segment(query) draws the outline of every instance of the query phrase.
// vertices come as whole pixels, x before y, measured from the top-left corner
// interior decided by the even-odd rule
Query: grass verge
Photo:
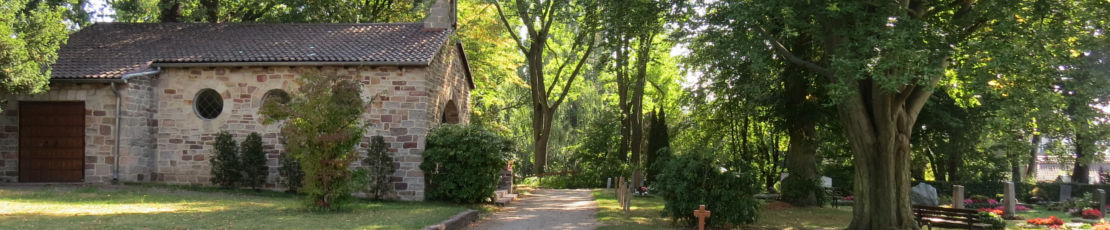
[[[144,186],[124,186],[108,188],[86,187],[55,187],[48,186],[35,188],[0,188],[0,229],[246,229],[417,229],[442,221],[470,207],[432,202],[373,202],[358,200],[348,205],[344,210],[336,212],[324,212],[308,211],[303,205],[303,196],[272,192],[239,191],[215,192],[203,188]]]
[[[674,226],[669,219],[661,216],[665,203],[662,198],[657,196],[647,197],[633,197],[630,214],[626,217],[616,200],[615,193],[610,189],[595,189],[592,193],[600,208],[597,215],[598,221],[604,225],[601,229],[679,229],[683,226]],[[818,228],[841,229],[847,227],[852,217],[852,207],[833,208],[829,207],[817,207],[803,208],[778,205],[767,205],[760,209],[760,216],[756,222],[751,224],[740,226],[741,229],[811,229]]]
[[[618,204],[615,194],[612,189],[594,189],[592,194],[599,207],[598,213],[596,217],[603,226],[597,229],[609,230],[620,229],[677,229],[678,227],[672,225],[670,219],[662,217],[662,211],[664,206],[664,202],[662,198],[656,196],[642,197],[633,197],[631,203],[630,212],[627,217]]]

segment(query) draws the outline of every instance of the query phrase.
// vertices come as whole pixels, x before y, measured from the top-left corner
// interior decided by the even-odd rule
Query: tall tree
[[[598,7],[590,1],[553,0],[539,1],[516,0],[508,4],[513,14],[506,13],[500,1],[495,1],[496,8],[507,33],[513,37],[516,46],[524,55],[526,62],[526,74],[531,93],[532,115],[532,134],[534,142],[534,173],[543,173],[545,168],[552,125],[555,113],[567,97],[575,80],[578,78],[595,47],[595,33],[597,29]],[[567,35],[559,39],[551,39],[556,35]],[[558,68],[546,68],[546,64],[553,64]],[[545,74],[554,75],[549,81]],[[518,31],[524,31],[518,36]]]
[[[1062,61],[1059,54],[1072,50],[1083,50],[1082,43],[1071,40],[1102,36],[1095,28],[1105,28],[1107,3],[1103,1],[996,1],[984,2],[968,0],[934,1],[905,0],[886,2],[860,1],[751,1],[715,1],[707,12],[712,16],[726,15],[733,17],[705,29],[729,30],[747,35],[754,50],[737,50],[737,56],[746,56],[759,66],[775,60],[784,60],[817,74],[825,81],[836,106],[840,121],[854,153],[856,203],[852,222],[848,229],[917,229],[909,203],[910,165],[910,137],[919,114],[940,79],[951,77],[971,78],[974,84],[984,84],[987,79],[1013,75],[1034,79],[1047,78],[1041,75],[1026,74],[1056,68]],[[816,52],[798,54],[787,42],[800,38],[808,39]],[[956,69],[972,69],[975,75],[958,76]]]
[[[821,85],[826,82],[814,72],[807,70],[804,66],[782,60],[770,60],[759,65],[753,65],[751,58],[734,53],[740,49],[761,49],[764,44],[753,44],[742,42],[752,39],[748,34],[737,33],[727,30],[717,30],[713,29],[701,31],[695,27],[692,43],[700,45],[692,46],[693,55],[687,62],[702,67],[698,69],[709,80],[730,82],[720,86],[730,96],[751,98],[745,106],[766,107],[769,116],[780,118],[772,127],[789,136],[784,164],[767,167],[768,172],[777,172],[777,167],[786,166],[789,176],[784,179],[781,193],[785,201],[797,206],[812,206],[821,204],[822,192],[819,182],[819,173],[817,169],[817,153],[818,147],[817,124],[831,119],[829,109],[820,105],[820,100],[828,100],[821,90]],[[797,37],[782,40],[798,55],[803,55],[820,52],[808,37]],[[712,26],[733,20],[729,14],[708,15],[700,24]],[[769,180],[772,185],[780,179],[776,174]],[[772,152],[764,153],[753,154],[776,154]],[[761,55],[773,55],[771,52]],[[768,148],[773,152],[778,149]]]
[[[657,35],[663,32],[663,20],[671,5],[666,1],[644,0],[635,1],[606,1],[603,6],[604,50],[603,63],[613,59],[607,69],[614,74],[617,90],[618,106],[621,112],[621,140],[618,152],[623,156],[630,153],[628,160],[633,169],[633,186],[638,187],[642,185],[641,155],[643,155],[644,131],[643,106],[645,88],[648,76],[648,66],[651,61]]]
[[[0,93],[6,95],[42,93],[46,91],[51,68],[49,67],[57,60],[57,51],[68,37],[66,26],[63,22],[64,7],[50,5],[45,2],[39,1],[33,4],[27,0],[0,1],[0,35],[0,69]]]

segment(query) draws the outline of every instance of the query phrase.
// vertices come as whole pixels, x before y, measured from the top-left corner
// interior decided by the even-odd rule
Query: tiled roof
[[[452,30],[425,30],[422,23],[350,24],[211,24],[189,23],[97,23],[71,35],[67,44],[59,50],[59,57],[51,73],[54,79],[107,78],[118,78],[125,74],[150,70],[151,63],[181,63],[290,62],[361,63],[427,65],[444,45]]]

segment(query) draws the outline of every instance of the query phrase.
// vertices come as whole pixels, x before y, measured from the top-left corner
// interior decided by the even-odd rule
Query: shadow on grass
[[[101,191],[83,188],[69,191],[33,190],[15,190],[0,188],[0,229],[173,229],[177,228],[198,229],[242,228],[251,229],[417,229],[446,219],[468,208],[464,206],[430,202],[373,202],[358,200],[348,204],[342,212],[324,212],[308,211],[303,205],[302,196],[289,194],[249,195],[238,192],[185,192],[145,186],[129,187],[114,191]]]

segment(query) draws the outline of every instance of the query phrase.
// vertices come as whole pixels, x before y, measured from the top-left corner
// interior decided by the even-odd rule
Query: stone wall
[[[218,131],[230,131],[239,142],[252,131],[262,134],[270,172],[267,187],[277,187],[279,159],[283,149],[279,142],[279,128],[278,124],[264,125],[257,111],[261,108],[263,95],[269,90],[278,89],[292,93],[298,88],[297,77],[303,73],[314,72],[329,76],[357,79],[363,86],[362,96],[369,101],[363,119],[371,124],[362,143],[357,151],[364,155],[371,136],[381,135],[389,145],[399,167],[394,179],[398,198],[410,200],[421,200],[423,191],[421,186],[407,186],[413,182],[423,180],[418,168],[420,151],[412,151],[421,145],[426,131],[427,118],[424,110],[427,97],[415,92],[427,91],[424,68],[414,67],[355,67],[329,66],[325,67],[230,67],[166,68],[156,86],[157,90],[158,112],[154,117],[158,124],[157,135],[157,180],[168,183],[197,184],[207,184],[210,177],[208,160],[211,156],[211,142]],[[193,99],[199,91],[208,88],[215,90],[224,97],[224,111],[215,119],[203,119],[196,115],[193,109]]]
[[[266,187],[280,190],[278,167],[284,148],[280,143],[279,124],[264,124],[259,112],[265,94],[272,90],[281,90],[293,95],[298,86],[297,77],[305,73],[316,72],[323,75],[354,79],[362,83],[362,97],[368,102],[363,119],[370,125],[357,151],[363,156],[372,136],[383,136],[398,168],[392,179],[396,192],[392,197],[407,200],[424,200],[424,178],[419,166],[429,130],[440,124],[447,106],[453,102],[457,122],[469,122],[469,85],[458,48],[449,42],[428,67],[371,66],[272,67],[210,67],[166,68],[158,75],[133,78],[125,85],[121,85],[122,100],[120,181],[154,181],[175,184],[209,184],[213,140],[216,133],[228,130],[239,143],[251,132],[261,133],[270,169]],[[86,101],[86,182],[107,182],[111,180],[114,160],[116,98],[107,83],[67,83],[54,85],[52,90],[42,95],[7,98],[10,102],[0,116],[0,182],[16,182],[18,175],[18,101]],[[213,119],[202,119],[194,110],[194,98],[203,89],[213,89],[223,97],[223,111]]]

